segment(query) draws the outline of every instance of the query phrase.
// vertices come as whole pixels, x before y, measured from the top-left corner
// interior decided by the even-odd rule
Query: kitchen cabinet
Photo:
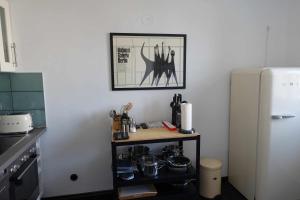
[[[16,55],[15,44],[13,41],[11,27],[11,22],[10,11],[9,2],[6,0],[0,0],[0,31],[1,29],[0,36],[0,71],[3,72],[11,72],[16,71],[17,62],[16,61]]]

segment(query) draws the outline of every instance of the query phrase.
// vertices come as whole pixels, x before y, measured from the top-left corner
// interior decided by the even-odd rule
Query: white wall
[[[291,0],[291,2],[289,10],[289,25],[288,42],[287,57],[288,63],[289,65],[300,66],[300,22],[299,18],[300,6],[300,1],[296,0]]]
[[[193,126],[202,134],[201,155],[221,159],[224,165],[222,172],[223,176],[227,176],[229,80],[230,69],[238,67],[262,66],[264,61],[266,26],[270,25],[271,29],[269,47],[268,64],[286,65],[287,21],[288,1],[282,0],[174,0],[154,1],[140,0],[45,0],[41,1],[31,0],[11,0],[12,5],[13,28],[18,48],[19,71],[43,71],[44,77],[48,131],[42,141],[45,183],[45,196],[52,196],[112,189],[110,145],[110,137],[108,111],[130,101],[134,102],[133,116],[139,121],[170,119],[169,103],[175,91],[183,93],[183,97],[193,103]],[[110,76],[109,32],[180,33],[187,33],[187,90],[128,91],[111,92]],[[72,173],[79,173],[78,182],[71,182],[68,177]],[[188,145],[185,152],[192,154],[193,145]]]

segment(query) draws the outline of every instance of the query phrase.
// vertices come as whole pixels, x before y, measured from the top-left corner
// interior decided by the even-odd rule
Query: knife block
[[[118,115],[114,117],[113,122],[113,130],[119,131],[121,128],[121,117],[122,116]]]

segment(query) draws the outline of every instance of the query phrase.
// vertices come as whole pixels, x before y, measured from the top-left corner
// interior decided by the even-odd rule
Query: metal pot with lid
[[[165,165],[159,160],[158,160],[156,156],[152,155],[144,155],[146,156],[142,156],[139,161],[140,169],[144,175],[150,177],[154,177],[158,175],[158,171]]]
[[[162,156],[166,159],[170,157],[171,156],[181,156],[183,154],[183,150],[182,147],[181,147],[177,145],[167,145],[169,146],[165,146],[162,150]]]
[[[150,154],[149,153],[149,149],[150,151],[149,147],[141,145],[137,145],[132,147],[131,146],[128,150],[129,154],[130,155],[132,160],[134,160],[138,161],[142,156]]]
[[[190,159],[184,156],[172,156],[167,159],[168,166],[171,171],[178,172],[185,172],[191,167],[191,163]]]

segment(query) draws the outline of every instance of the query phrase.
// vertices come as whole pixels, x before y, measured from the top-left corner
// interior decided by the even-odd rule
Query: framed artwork
[[[112,90],[134,90],[157,89],[185,89],[186,85],[186,34],[153,34],[131,33],[110,33],[111,63],[111,68]]]

